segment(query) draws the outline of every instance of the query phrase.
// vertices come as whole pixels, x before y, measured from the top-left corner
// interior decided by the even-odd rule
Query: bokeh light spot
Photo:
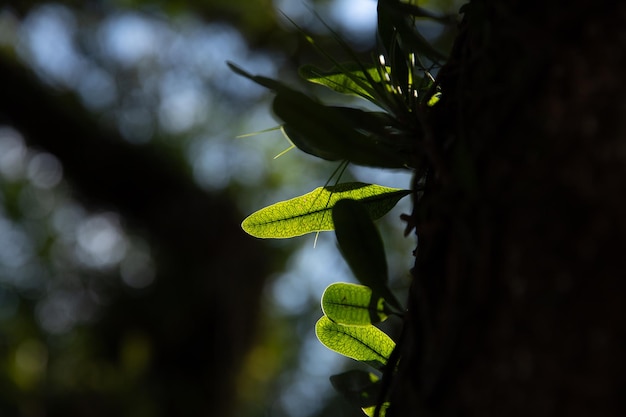
[[[104,22],[99,32],[102,50],[113,60],[124,66],[133,66],[152,55],[156,55],[159,49],[163,45],[159,45],[159,29],[154,21],[151,21],[135,13],[125,13],[112,16]]]
[[[120,272],[123,282],[127,285],[133,288],[139,289],[147,287],[154,281],[156,273],[156,267],[145,245],[138,244],[134,244],[125,258],[120,265]]]
[[[48,352],[46,346],[41,342],[35,339],[28,339],[21,342],[16,348],[14,356],[13,371],[13,378],[17,385],[24,389],[29,390],[42,380],[45,373],[48,359]]]
[[[64,6],[56,5],[43,5],[31,11],[22,25],[21,30],[21,44],[19,48],[21,55],[31,59],[36,69],[48,80],[66,86],[73,86],[85,63],[78,53],[73,39],[76,28],[76,21],[73,14]]]
[[[49,189],[59,184],[62,178],[62,166],[56,157],[48,153],[41,152],[36,154],[29,160],[27,167],[27,176],[34,186],[45,189]]]
[[[99,268],[111,267],[120,261],[126,253],[127,245],[127,241],[120,228],[119,221],[116,216],[111,213],[106,213],[92,216],[82,221],[78,226],[76,232],[76,236],[78,244],[78,256],[80,260],[88,266]]]
[[[26,264],[32,257],[34,252],[31,241],[21,227],[7,219],[0,217],[0,264],[12,268],[18,268]]]
[[[26,147],[22,136],[15,130],[9,127],[4,127],[0,126],[0,173],[5,179],[12,180],[16,180],[22,177],[26,164]]]

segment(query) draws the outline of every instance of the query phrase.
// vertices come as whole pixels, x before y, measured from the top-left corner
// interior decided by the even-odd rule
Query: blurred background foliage
[[[203,415],[273,416],[360,415],[333,395],[327,376],[340,371],[344,361],[316,341],[312,327],[320,314],[319,297],[330,282],[354,280],[337,252],[332,234],[322,235],[315,249],[311,238],[266,243],[253,240],[238,228],[245,214],[272,202],[303,193],[325,183],[335,167],[295,151],[273,160],[288,144],[278,131],[242,139],[236,136],[276,126],[271,116],[268,92],[230,72],[224,61],[230,60],[252,72],[297,83],[295,75],[298,64],[320,62],[285,15],[316,36],[331,53],[342,54],[314,11],[368,60],[375,47],[375,0],[294,1],[286,0],[123,1],[72,1],[47,3],[24,0],[0,4],[0,416],[135,416]],[[407,287],[413,241],[403,238],[398,216],[408,205],[397,207],[382,226],[397,291]],[[390,186],[409,187],[409,175],[352,167],[346,176]],[[434,26],[426,26],[427,36],[446,47],[454,35]],[[448,12],[459,10],[457,1],[432,1],[421,5]]]

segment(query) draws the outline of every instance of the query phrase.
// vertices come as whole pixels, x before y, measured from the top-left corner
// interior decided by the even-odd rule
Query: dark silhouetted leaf
[[[337,202],[333,208],[332,215],[335,226],[335,230],[340,249],[349,266],[357,279],[372,290],[375,296],[381,296],[387,300],[396,308],[401,308],[399,304],[387,286],[388,275],[386,258],[382,241],[378,232],[366,208],[358,201],[348,199]]]
[[[358,370],[352,370],[343,373],[331,376],[330,379],[332,386],[350,402],[356,406],[363,408],[374,406],[376,405],[380,394],[381,385],[380,380],[377,376],[370,372]]]
[[[275,91],[276,95],[273,104],[273,110],[276,116],[284,122],[284,132],[296,147],[309,154],[328,160],[346,160],[359,165],[387,168],[404,168],[410,165],[412,142],[395,135],[397,128],[390,117],[376,112],[368,112],[357,109],[323,105],[310,97],[279,82],[265,77],[252,75],[232,64],[228,64],[235,72]]]

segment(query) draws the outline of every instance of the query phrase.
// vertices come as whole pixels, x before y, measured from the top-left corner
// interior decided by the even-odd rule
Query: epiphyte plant
[[[351,371],[331,377],[331,384],[348,399],[370,416],[383,416],[389,407],[389,382],[397,368],[400,358],[396,351],[396,342],[376,325],[391,316],[403,317],[404,308],[388,287],[388,271],[384,247],[374,221],[385,215],[405,196],[412,194],[417,205],[418,188],[430,173],[431,157],[425,144],[429,133],[424,116],[438,101],[442,93],[432,75],[445,59],[444,55],[428,43],[416,28],[416,18],[425,18],[447,23],[454,19],[429,12],[409,2],[397,0],[378,0],[378,51],[369,63],[362,62],[338,36],[334,36],[352,61],[347,63],[340,62],[317,46],[313,38],[306,36],[310,44],[329,60],[332,68],[326,71],[306,64],[298,73],[307,81],[325,86],[338,93],[361,97],[377,106],[378,111],[368,111],[350,107],[327,105],[279,81],[258,75],[252,75],[234,64],[228,63],[233,71],[273,91],[275,95],[272,107],[274,114],[281,122],[281,130],[294,146],[304,152],[328,161],[339,161],[339,177],[348,164],[394,169],[412,170],[414,177],[414,190],[405,190],[357,182],[327,184],[296,198],[276,203],[251,214],[242,222],[242,228],[251,235],[260,238],[287,238],[334,229],[340,250],[359,284],[335,283],[326,288],[321,300],[323,315],[315,326],[316,336],[327,348],[373,367],[372,372]]]

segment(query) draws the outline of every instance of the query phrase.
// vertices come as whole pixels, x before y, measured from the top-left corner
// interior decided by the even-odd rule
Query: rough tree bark
[[[532,2],[516,0],[473,0],[468,7],[450,61],[439,76],[444,97],[431,116],[433,136],[446,167],[436,167],[415,217],[419,242],[410,301],[409,330],[403,348],[404,357],[394,389],[392,416],[626,416],[622,392],[626,385],[625,344],[626,295],[624,251],[626,243],[626,4],[612,1]]]

